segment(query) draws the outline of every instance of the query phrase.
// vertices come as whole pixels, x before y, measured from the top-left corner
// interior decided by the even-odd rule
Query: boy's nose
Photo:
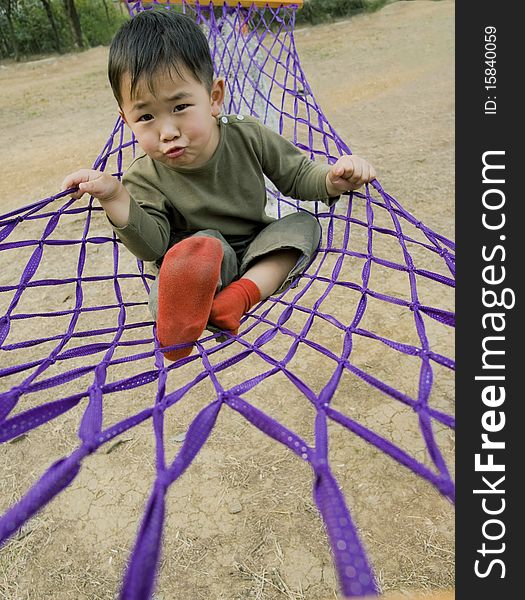
[[[173,122],[165,122],[162,126],[160,133],[161,141],[170,141],[180,136],[180,132]]]

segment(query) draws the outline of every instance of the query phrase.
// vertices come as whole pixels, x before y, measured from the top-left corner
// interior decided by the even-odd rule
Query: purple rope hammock
[[[208,333],[196,343],[196,353],[174,363],[164,361],[146,305],[152,277],[143,263],[134,259],[107,227],[100,207],[91,199],[73,201],[66,191],[0,216],[0,250],[3,264],[20,265],[19,280],[0,282],[0,377],[4,387],[0,397],[0,442],[8,442],[81,405],[85,407],[78,432],[79,447],[50,466],[30,490],[0,518],[0,542],[4,542],[76,478],[86,456],[142,422],[151,420],[156,446],[156,476],[119,595],[126,599],[148,599],[153,592],[165,514],[165,492],[186,470],[209,437],[220,411],[234,411],[312,466],[314,477],[313,494],[326,528],[342,593],[351,596],[379,593],[376,579],[328,460],[328,423],[336,422],[403,465],[435,486],[446,498],[454,499],[454,485],[433,430],[433,424],[454,428],[454,418],[430,404],[436,366],[454,370],[454,361],[431,347],[429,329],[454,327],[454,315],[440,290],[454,287],[454,244],[413,217],[375,181],[362,192],[345,195],[333,208],[286,198],[268,184],[269,204],[279,216],[291,211],[308,210],[321,222],[323,235],[317,255],[295,287],[256,306],[244,317],[237,337]],[[207,31],[217,73],[227,74],[228,97],[224,112],[252,114],[287,137],[313,159],[331,163],[350,149],[336,133],[317,104],[300,65],[294,41],[295,6],[276,8],[185,7]],[[334,407],[332,400],[344,375],[349,373],[415,412],[429,460],[424,462]],[[313,445],[254,405],[249,396],[253,389],[279,374],[316,410]],[[164,448],[164,413],[206,379],[216,391],[195,417],[174,460],[167,461]],[[400,368],[398,390],[353,357],[362,340],[381,349],[380,353],[418,361],[417,393],[407,393]],[[109,426],[103,420],[106,397],[157,383],[157,392],[149,407]],[[120,177],[136,146],[120,118],[93,168],[109,171]],[[410,341],[367,325],[367,315],[373,305],[408,315],[414,332]],[[316,392],[292,368],[293,360],[306,350],[323,358],[324,385]],[[383,292],[380,285],[391,274],[404,278],[408,292]],[[226,388],[220,376],[231,370],[246,373],[246,380]],[[272,339],[285,340],[286,353],[279,360],[272,355]],[[422,284],[433,284],[432,303],[421,300]],[[51,390],[53,399],[38,405],[38,391]],[[194,366],[187,382],[169,390],[174,381],[181,382],[188,365]],[[54,300],[49,309],[41,299],[47,290]],[[131,12],[151,9],[135,2]]]

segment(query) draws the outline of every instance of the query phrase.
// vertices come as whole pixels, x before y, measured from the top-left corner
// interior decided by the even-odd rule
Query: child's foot
[[[210,323],[224,330],[231,331],[236,334],[240,325],[240,320],[244,314],[248,312],[253,306],[259,302],[261,298],[259,289],[255,283],[249,279],[245,278],[241,278],[225,288],[214,298],[209,319]]]
[[[193,342],[199,339],[207,323],[220,274],[223,251],[220,241],[214,238],[201,236],[194,236],[177,243],[166,253],[159,272],[157,334],[161,347]],[[165,352],[166,359],[174,361],[192,354],[192,346]]]

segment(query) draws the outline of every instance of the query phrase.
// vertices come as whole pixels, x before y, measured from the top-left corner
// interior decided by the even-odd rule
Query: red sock
[[[220,274],[223,251],[220,241],[214,238],[201,236],[194,236],[177,243],[166,253],[159,272],[157,331],[157,336],[162,347],[196,341],[201,335],[207,323]],[[166,358],[173,361],[188,356],[192,350],[191,346],[164,353]]]
[[[249,279],[241,278],[225,288],[214,298],[209,319],[212,324],[222,329],[236,333],[240,325],[240,318],[253,306],[259,302],[261,298],[259,289],[255,283]]]

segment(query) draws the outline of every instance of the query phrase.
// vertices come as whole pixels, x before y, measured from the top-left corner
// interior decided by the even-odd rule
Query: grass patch
[[[303,8],[297,12],[296,21],[297,25],[306,24],[317,24],[331,22],[341,18],[350,17],[360,13],[377,11],[385,5],[398,0],[304,0]]]

